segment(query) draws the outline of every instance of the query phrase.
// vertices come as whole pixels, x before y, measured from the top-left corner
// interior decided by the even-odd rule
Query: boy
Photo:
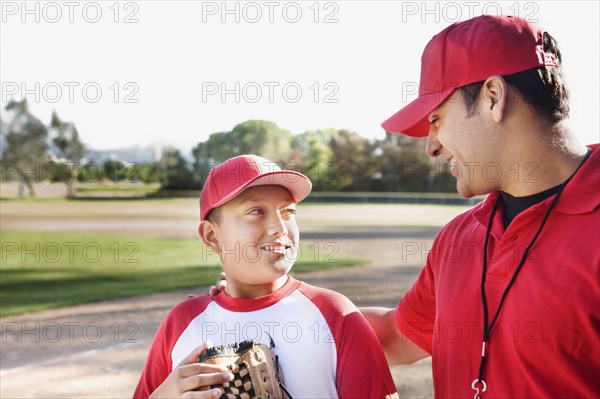
[[[179,304],[169,313],[157,332],[144,370],[134,396],[138,398],[153,397],[221,397],[220,389],[196,392],[198,387],[230,381],[233,376],[220,367],[198,364],[198,357],[210,341],[214,345],[233,344],[250,338],[268,345],[272,336],[285,380],[286,388],[294,398],[382,398],[397,393],[379,342],[364,318],[350,301],[340,294],[306,284],[288,276],[299,251],[299,233],[295,218],[296,203],[306,198],[312,188],[309,178],[299,173],[280,169],[276,164],[255,155],[243,155],[228,160],[211,170],[200,197],[201,220],[198,231],[205,244],[219,256],[228,281],[227,288],[214,297],[206,296],[192,298]]]

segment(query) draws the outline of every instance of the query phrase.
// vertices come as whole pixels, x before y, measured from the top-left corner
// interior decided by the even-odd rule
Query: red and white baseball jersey
[[[353,304],[341,294],[325,289],[314,287],[289,277],[284,286],[275,292],[266,296],[252,299],[231,298],[223,292],[214,297],[205,296],[192,298],[177,305],[167,316],[160,326],[155,337],[142,375],[134,395],[137,398],[147,398],[166,378],[175,366],[196,347],[207,341],[213,345],[230,344],[248,339],[252,339],[268,345],[271,336],[275,343],[274,353],[278,356],[285,379],[286,387],[294,398],[382,398],[396,391],[385,357],[375,334],[365,319]]]

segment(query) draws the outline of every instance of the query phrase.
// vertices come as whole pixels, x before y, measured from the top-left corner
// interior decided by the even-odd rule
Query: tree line
[[[9,117],[7,121],[0,120],[0,128],[2,147],[2,181],[17,180],[20,187],[19,192],[22,197],[26,188],[34,195],[33,182],[44,180],[55,182],[64,182],[67,186],[67,196],[76,196],[76,182],[83,182],[107,180],[115,182],[127,181],[158,182],[164,190],[200,190],[211,168],[233,156],[249,153],[258,155],[278,163],[283,168],[299,171],[311,178],[315,191],[380,192],[455,192],[455,180],[443,164],[426,156],[424,139],[415,139],[387,132],[383,139],[369,140],[358,133],[343,129],[331,129],[313,130],[294,135],[272,122],[263,120],[249,120],[235,126],[232,130],[212,133],[207,140],[198,143],[187,157],[174,147],[164,147],[158,160],[148,163],[134,164],[125,160],[109,160],[100,164],[85,159],[86,149],[73,122],[62,121],[54,111],[49,127],[45,125],[29,111],[26,100],[19,102],[12,100],[5,107]]]

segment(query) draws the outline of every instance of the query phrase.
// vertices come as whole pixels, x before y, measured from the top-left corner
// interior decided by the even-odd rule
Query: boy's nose
[[[284,236],[288,234],[288,230],[284,220],[278,215],[270,220],[267,230],[267,234],[270,236]]]

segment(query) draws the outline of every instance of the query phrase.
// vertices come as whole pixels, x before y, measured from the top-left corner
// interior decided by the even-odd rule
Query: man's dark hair
[[[549,66],[524,71],[503,77],[508,84],[517,90],[521,100],[532,105],[534,109],[541,117],[546,119],[554,125],[565,119],[569,116],[569,99],[570,95],[564,79],[562,68]],[[484,82],[477,82],[459,88],[461,94],[467,107],[468,116],[473,115],[479,98],[482,94],[481,89]],[[559,65],[562,65],[562,56],[557,42],[549,33],[543,32],[543,49],[545,53],[554,55]]]

